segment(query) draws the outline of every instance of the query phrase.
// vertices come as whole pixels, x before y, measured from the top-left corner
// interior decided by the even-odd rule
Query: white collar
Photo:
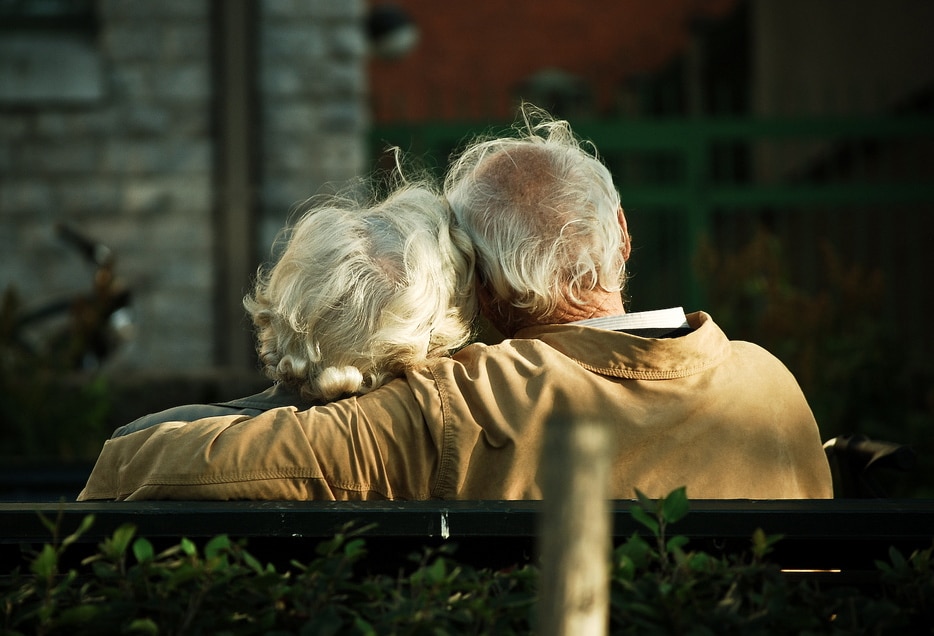
[[[570,323],[572,325],[592,327],[611,330],[660,329],[673,329],[689,327],[683,307],[676,307],[667,309],[628,313],[617,315],[586,319]]]

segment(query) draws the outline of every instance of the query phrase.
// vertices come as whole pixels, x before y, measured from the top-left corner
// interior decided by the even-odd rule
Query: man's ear
[[[623,209],[621,206],[618,210],[618,220],[621,230],[623,239],[622,252],[624,261],[628,261],[631,253],[631,237],[628,231],[628,226]]]

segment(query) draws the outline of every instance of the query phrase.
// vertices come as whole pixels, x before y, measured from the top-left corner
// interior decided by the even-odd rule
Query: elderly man
[[[444,188],[457,223],[471,236],[477,255],[477,290],[483,314],[507,337],[500,345],[470,344],[450,358],[431,360],[372,392],[303,411],[284,407],[253,417],[219,417],[191,423],[167,423],[108,441],[81,499],[539,499],[540,455],[545,424],[557,415],[569,422],[600,419],[610,427],[615,438],[609,492],[615,498],[631,498],[636,488],[655,498],[683,485],[691,498],[831,498],[831,479],[816,423],[796,380],[776,358],[754,344],[730,341],[708,315],[675,309],[626,314],[621,295],[631,243],[618,194],[607,169],[576,140],[567,123],[527,110],[524,134],[471,145],[450,169]]]

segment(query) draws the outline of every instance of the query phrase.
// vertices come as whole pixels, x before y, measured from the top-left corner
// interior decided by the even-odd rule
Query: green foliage
[[[929,431],[934,419],[934,370],[928,361],[931,352],[890,324],[882,314],[886,281],[880,270],[846,262],[829,244],[823,246],[821,276],[813,290],[797,283],[790,271],[791,258],[776,235],[761,229],[746,246],[734,253],[722,253],[705,244],[700,251],[697,265],[708,290],[710,312],[730,338],[752,341],[764,347],[781,359],[797,378],[815,414],[824,440],[846,433],[862,433],[871,438],[912,445],[921,461],[911,476],[890,475],[888,486],[891,496],[930,497],[934,492],[934,465],[926,460],[934,454],[934,440]]]
[[[80,349],[81,343],[73,338],[65,341],[51,340],[43,348],[35,349],[24,345],[16,328],[21,305],[18,295],[9,287],[0,300],[0,396],[0,457],[5,460],[44,461],[94,461],[108,435],[108,417],[111,407],[111,390],[105,377],[99,374],[78,372],[74,369],[73,352]]]
[[[186,538],[160,552],[129,525],[119,528],[76,568],[65,570],[63,554],[94,522],[89,516],[77,531],[59,540],[56,522],[46,521],[54,540],[26,558],[23,565],[0,580],[0,631],[5,634],[146,634],[432,634],[532,634],[539,569],[530,565],[492,572],[456,561],[449,547],[412,555],[412,567],[396,576],[354,573],[366,555],[365,528],[346,527],[332,539],[319,544],[313,560],[293,563],[284,571],[259,561],[240,543],[219,535],[200,547]],[[931,548],[906,557],[893,550],[888,561],[878,563],[880,586],[872,593],[791,579],[766,558],[777,538],[757,530],[748,553],[724,557],[687,549],[687,539],[666,532],[689,511],[683,488],[656,502],[640,494],[632,515],[650,531],[646,536],[636,534],[615,549],[612,566],[610,624],[611,634],[800,634],[929,633],[934,626],[934,572]]]

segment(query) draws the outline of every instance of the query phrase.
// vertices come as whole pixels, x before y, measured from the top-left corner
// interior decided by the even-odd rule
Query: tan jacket
[[[497,346],[471,345],[452,358],[437,361],[371,393],[300,412],[288,406],[253,417],[223,416],[187,423],[167,423],[107,441],[87,485],[78,499],[446,499],[540,499],[539,460],[545,423],[559,407],[570,418],[604,418],[617,435],[611,487],[613,498],[633,498],[635,487],[656,498],[684,484],[691,499],[831,498],[830,472],[813,415],[793,376],[775,357],[751,343],[730,342],[709,316],[698,312],[688,317],[694,332],[675,339],[650,339],[588,327],[561,325],[529,328]]]

